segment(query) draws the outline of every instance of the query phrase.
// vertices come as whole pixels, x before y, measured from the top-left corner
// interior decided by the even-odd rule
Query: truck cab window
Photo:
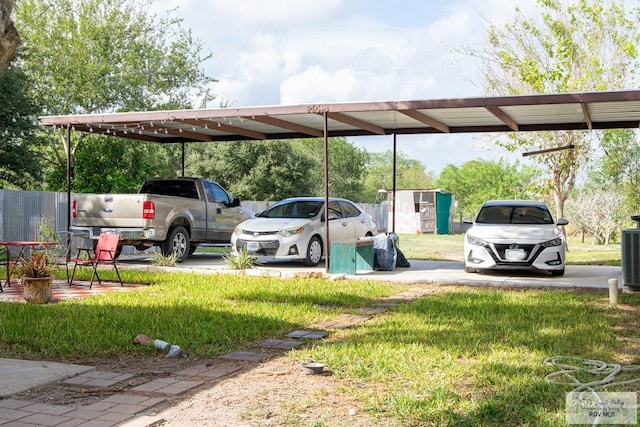
[[[204,185],[207,196],[208,201],[211,202],[229,204],[231,200],[227,193],[217,184],[212,182],[206,181]]]
[[[198,199],[198,192],[194,181],[186,181],[176,180],[171,182],[150,180],[144,183],[139,192],[143,194],[151,194]]]

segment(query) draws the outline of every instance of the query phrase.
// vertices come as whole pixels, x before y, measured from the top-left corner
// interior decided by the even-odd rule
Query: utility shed
[[[393,213],[395,210],[395,230],[397,233],[420,234],[449,234],[453,229],[454,198],[452,194],[438,189],[430,190],[396,190],[396,208],[389,211],[389,223],[391,224],[393,220]],[[390,193],[388,197],[393,197]]]

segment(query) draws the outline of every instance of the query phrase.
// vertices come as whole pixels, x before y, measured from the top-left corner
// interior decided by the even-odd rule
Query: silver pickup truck
[[[101,232],[109,230],[121,233],[121,245],[133,245],[140,251],[153,246],[159,246],[163,254],[175,253],[179,261],[183,261],[195,251],[199,244],[204,243],[229,244],[231,235],[237,224],[253,216],[252,212],[240,206],[240,201],[232,197],[218,184],[208,180],[196,178],[152,178],[145,181],[137,194],[79,194],[74,197],[72,208],[72,223],[69,231],[91,239],[96,239]]]

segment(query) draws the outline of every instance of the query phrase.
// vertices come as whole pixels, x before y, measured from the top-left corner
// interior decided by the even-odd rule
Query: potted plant
[[[25,301],[34,303],[43,304],[49,302],[52,298],[52,284],[53,280],[52,271],[53,267],[49,255],[45,251],[41,252],[34,252],[29,256],[20,260],[18,264],[18,270],[23,288],[23,296]]]

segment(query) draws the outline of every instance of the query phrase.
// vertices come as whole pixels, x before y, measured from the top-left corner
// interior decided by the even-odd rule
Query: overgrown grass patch
[[[543,362],[550,357],[560,355],[615,362],[640,364],[640,353],[636,351],[634,360],[619,357],[619,352],[625,355],[625,340],[620,340],[620,333],[639,342],[638,329],[622,331],[615,327],[620,319],[611,308],[601,302],[607,299],[606,293],[551,290],[508,290],[457,288],[441,288],[432,295],[410,304],[400,306],[359,328],[343,331],[327,341],[293,353],[300,359],[322,361],[352,386],[348,392],[360,395],[368,412],[388,414],[404,425],[564,425],[564,395],[571,388],[548,384],[543,377],[553,371]],[[624,295],[624,305],[633,308],[636,318],[639,314],[640,296]]]
[[[288,353],[297,359],[323,361],[341,382],[340,393],[348,393],[350,401],[357,400],[372,418],[408,426],[451,425],[530,425],[565,426],[564,398],[571,387],[549,384],[544,377],[555,370],[544,363],[547,358],[560,355],[626,364],[640,364],[640,295],[621,294],[618,307],[609,307],[607,291],[589,290],[527,289],[431,286],[432,293],[414,302],[391,307],[388,311],[349,329],[332,331],[329,337]],[[103,294],[80,300],[44,305],[0,303],[0,349],[4,357],[80,362],[93,358],[118,358],[125,354],[146,357],[155,349],[131,345],[131,338],[139,332],[174,343],[196,356],[214,357],[226,352],[244,349],[266,338],[282,338],[289,332],[370,306],[383,297],[400,293],[407,286],[360,280],[332,281],[321,279],[281,279],[238,276],[227,274],[149,273],[123,269],[123,280],[150,285],[127,292]],[[607,391],[638,391],[636,383]]]
[[[370,300],[392,294],[397,287],[389,284],[353,281],[330,282],[318,279],[279,279],[242,277],[224,274],[210,275],[179,273],[150,274],[123,270],[123,279],[131,284],[137,277],[152,285],[125,292],[115,292],[46,305],[7,303],[0,304],[0,340],[3,356],[39,359],[75,360],[98,357],[110,358],[125,354],[146,353],[146,348],[131,348],[131,338],[140,333],[178,344],[187,351],[198,356],[216,356],[232,350],[237,350],[266,337],[278,337],[312,323],[327,320],[336,313],[323,306],[355,307],[370,304]]]

